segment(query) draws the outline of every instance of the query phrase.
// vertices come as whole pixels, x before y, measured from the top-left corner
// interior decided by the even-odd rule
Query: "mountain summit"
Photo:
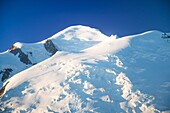
[[[43,112],[48,113],[52,112],[67,113],[82,113],[86,112],[105,113],[124,112],[131,113],[142,112],[147,113],[170,112],[170,108],[169,104],[170,98],[170,81],[169,77],[170,71],[169,72],[170,62],[170,44],[165,39],[161,38],[163,32],[155,31],[150,31],[135,35],[122,37],[118,38],[117,36],[107,36],[103,34],[98,30],[85,26],[72,26],[54,35],[43,41],[33,44],[15,43],[10,49],[5,52],[0,54],[0,61],[1,78],[4,78],[1,83],[5,85],[8,82],[0,102],[0,111],[5,112],[19,112],[41,113]]]

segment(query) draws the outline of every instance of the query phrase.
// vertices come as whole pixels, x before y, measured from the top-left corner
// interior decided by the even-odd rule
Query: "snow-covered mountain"
[[[35,64],[40,62],[46,59],[57,52],[58,51],[55,46],[51,40],[46,40],[44,43],[28,44],[19,43],[19,42],[16,43],[5,52],[0,54],[0,71],[1,83],[7,79],[11,76],[25,69],[30,67]]]
[[[75,113],[73,112],[81,113],[85,112],[114,113],[127,112],[131,113],[140,112],[149,113],[170,112],[170,107],[169,103],[170,99],[170,69],[169,71],[170,63],[170,44],[166,40],[161,38],[162,33],[158,31],[151,31],[135,35],[118,38],[116,35],[109,37],[103,34],[98,30],[89,27],[81,26],[72,26],[58,33],[44,41],[33,44],[16,43],[12,48],[5,52],[0,54],[0,63],[1,69],[8,69],[10,65],[12,70],[16,70],[13,76],[4,82],[4,86],[9,81],[6,87],[5,92],[6,92],[1,99],[0,104],[0,112],[12,112],[14,113],[19,112],[40,113],[44,112]],[[20,53],[11,52],[11,50],[16,50],[16,48],[23,52],[29,60],[27,63],[22,62]],[[30,51],[33,55],[28,55]],[[37,63],[36,66],[32,64]]]
[[[34,65],[46,59],[55,54],[58,50],[67,51],[76,52],[89,47],[102,41],[106,36],[99,32],[98,30],[87,27],[79,26],[73,26],[64,30],[45,40],[37,43],[30,44],[22,43],[18,42],[13,45],[9,48],[6,52],[0,53],[0,86],[2,86],[2,82],[13,75]],[[92,39],[91,38],[91,37],[96,37]],[[76,46],[78,47],[73,47]]]

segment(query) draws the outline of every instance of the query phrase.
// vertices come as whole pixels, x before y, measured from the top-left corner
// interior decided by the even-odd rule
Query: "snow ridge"
[[[168,112],[169,106],[164,96],[168,98],[169,92],[168,93],[169,86],[168,84],[170,80],[166,78],[169,76],[168,68],[164,68],[160,70],[159,66],[165,67],[169,67],[170,62],[169,44],[165,40],[161,39],[161,32],[157,31],[152,31],[136,35],[119,38],[113,36],[109,37],[104,35],[97,30],[82,26],[73,26],[56,34],[50,38],[56,47],[57,47],[63,51],[57,51],[53,56],[21,72],[16,74],[9,79],[9,83],[6,87],[6,92],[0,102],[0,110],[3,112],[22,112],[39,113],[44,112],[48,113],[53,112],[66,113],[70,113],[74,112],[79,113],[84,113],[88,112],[101,113],[107,112],[108,113],[118,112],[135,113],[142,112],[147,113]],[[157,93],[160,94],[158,99]],[[151,87],[149,90],[146,88]]]

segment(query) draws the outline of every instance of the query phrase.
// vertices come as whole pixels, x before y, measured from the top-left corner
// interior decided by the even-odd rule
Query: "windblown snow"
[[[24,70],[14,75],[3,83],[9,81],[4,94],[0,102],[0,112],[25,113],[94,113],[118,113],[122,112],[131,113],[137,113],[141,112],[148,113],[170,112],[170,77],[169,79],[170,71],[170,43],[161,38],[162,33],[158,31],[151,31],[135,35],[118,38],[115,36],[107,36],[103,34],[98,30],[88,27],[79,25],[70,27],[56,34],[49,38],[58,50],[53,56],[48,56],[49,52],[44,52],[41,59],[39,55],[44,48],[40,47],[46,42],[46,40],[33,44],[15,43],[16,47],[21,48],[25,51],[33,51],[33,56],[35,53],[35,57],[30,57],[31,61],[41,62],[26,69],[19,69]],[[0,53],[10,58],[11,58],[8,52]],[[4,60],[0,65],[6,64]],[[10,63],[15,63],[17,58],[13,57],[15,62]],[[1,55],[0,60],[4,58]]]

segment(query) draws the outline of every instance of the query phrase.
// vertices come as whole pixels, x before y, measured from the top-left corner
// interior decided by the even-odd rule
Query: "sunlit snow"
[[[78,25],[80,26],[72,26],[56,34],[49,38],[53,41],[55,45],[60,51],[49,58],[45,55],[39,55],[43,50],[41,46],[44,41],[33,44],[16,43],[18,44],[16,45],[26,49],[24,51],[34,51],[35,55],[32,60],[39,61],[43,60],[43,61],[29,68],[14,75],[5,82],[10,81],[6,88],[6,92],[1,99],[0,104],[0,112],[6,112],[21,113],[25,112],[32,113],[43,113],[41,112],[50,113],[91,113],[91,112],[98,113],[118,113],[122,112],[133,113],[137,113],[142,112],[147,113],[170,112],[170,107],[169,103],[170,99],[170,81],[169,77],[170,73],[169,66],[170,68],[170,43],[161,38],[161,32],[157,31],[151,31],[135,35],[117,38],[117,35],[108,36],[104,35],[98,30],[88,27]],[[0,59],[7,56],[7,60],[10,53],[5,53],[0,56]],[[9,57],[13,59],[13,63],[17,62],[17,58]],[[9,61],[3,61],[4,64]]]

